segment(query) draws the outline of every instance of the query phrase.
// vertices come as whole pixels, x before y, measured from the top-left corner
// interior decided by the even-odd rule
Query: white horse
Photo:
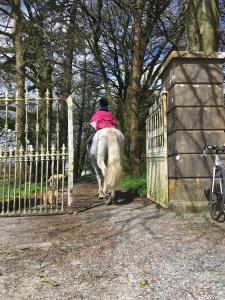
[[[115,197],[115,190],[120,188],[121,177],[122,173],[122,157],[124,145],[124,137],[122,133],[118,129],[112,128],[106,128],[98,130],[94,136],[92,144],[90,150],[90,157],[94,170],[95,170],[99,187],[98,192],[98,198],[104,198],[106,204],[110,204]]]

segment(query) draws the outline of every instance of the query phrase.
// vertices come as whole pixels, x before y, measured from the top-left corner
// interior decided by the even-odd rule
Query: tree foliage
[[[71,94],[74,100],[75,152],[76,177],[80,174],[85,164],[85,142],[90,130],[88,122],[96,106],[97,99],[104,94],[109,98],[112,111],[116,116],[120,128],[125,135],[126,141],[125,151],[128,170],[131,166],[131,174],[136,175],[139,171],[139,165],[145,151],[145,121],[150,105],[158,95],[159,85],[157,77],[161,64],[172,50],[185,49],[184,33],[185,29],[185,1],[179,0],[131,0],[48,0],[44,1],[32,0],[3,0],[0,4],[0,74],[1,78],[0,87],[2,94],[4,88],[13,91],[18,88],[22,98],[25,90],[32,91],[38,88],[42,97],[48,88],[51,96],[57,95],[65,98]],[[65,104],[60,108],[61,132],[61,143],[66,142],[66,132],[67,122]],[[46,108],[44,103],[41,108],[41,127],[45,128]],[[219,1],[219,11],[222,21],[225,17],[223,1]],[[220,47],[224,47],[224,31],[220,30],[219,35]],[[15,11],[19,17],[19,28],[15,22]],[[42,137],[42,143],[45,143],[44,131]],[[23,106],[21,114],[23,124]]]

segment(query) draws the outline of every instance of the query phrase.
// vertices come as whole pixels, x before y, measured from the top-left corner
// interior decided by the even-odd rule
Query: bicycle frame
[[[210,150],[213,155],[212,151],[214,150],[215,157],[214,161],[212,178],[210,190],[209,200],[209,204],[210,214],[212,218],[214,221],[218,221],[220,217],[223,213],[224,216],[224,203],[225,199],[224,195],[225,187],[225,166],[224,166],[222,161],[224,161],[225,159],[224,157],[219,155],[219,152],[224,154],[225,152],[225,145],[221,146],[214,145],[214,144],[210,145],[206,144],[204,148],[202,156],[206,156],[207,150]],[[219,187],[218,185],[219,182]]]

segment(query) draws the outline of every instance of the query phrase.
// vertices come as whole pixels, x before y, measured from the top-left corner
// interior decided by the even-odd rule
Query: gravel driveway
[[[76,203],[91,204],[92,208],[87,210],[81,209],[79,213],[56,216],[52,216],[17,218],[0,218],[0,299],[92,299],[100,300],[161,299],[225,299],[225,223],[216,223],[211,221],[208,214],[176,215],[175,213],[160,209],[156,205],[145,199],[136,198],[119,205],[106,206],[95,199],[93,186],[79,185]]]

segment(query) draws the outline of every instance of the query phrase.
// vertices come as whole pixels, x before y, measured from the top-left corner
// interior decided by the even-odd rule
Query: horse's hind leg
[[[97,170],[96,175],[97,179],[99,188],[98,189],[98,198],[100,199],[104,198],[102,183],[103,180],[101,176]]]
[[[101,171],[98,167],[95,161],[91,160],[92,165],[96,174],[98,185],[98,198],[100,199],[104,198],[103,189],[103,183],[102,185],[103,180],[101,175]]]
[[[102,191],[105,196],[107,192],[107,189],[104,178],[105,178],[107,169],[105,164],[104,161],[105,160],[98,160],[97,163],[98,167],[99,167],[102,173],[103,179],[102,181],[104,181],[103,184],[103,189]]]
[[[105,200],[105,204],[110,205],[113,201],[115,197],[115,192],[113,191],[109,192],[108,189],[105,178],[106,177],[106,173],[107,169],[105,164],[104,161],[100,161],[102,162],[98,162],[99,169],[100,167],[101,169],[104,180],[103,178],[103,184],[102,195]]]
[[[103,178],[105,178],[107,169],[105,164],[104,161],[105,160],[98,160],[97,163],[98,167],[100,168],[102,172]]]
[[[96,175],[98,183],[98,197],[99,199],[103,199],[105,197],[103,191],[103,180],[101,175],[97,172],[96,171]]]
[[[98,183],[99,188],[98,189],[98,198],[100,199],[104,198],[103,187],[103,180],[98,168],[95,169],[95,170]]]

